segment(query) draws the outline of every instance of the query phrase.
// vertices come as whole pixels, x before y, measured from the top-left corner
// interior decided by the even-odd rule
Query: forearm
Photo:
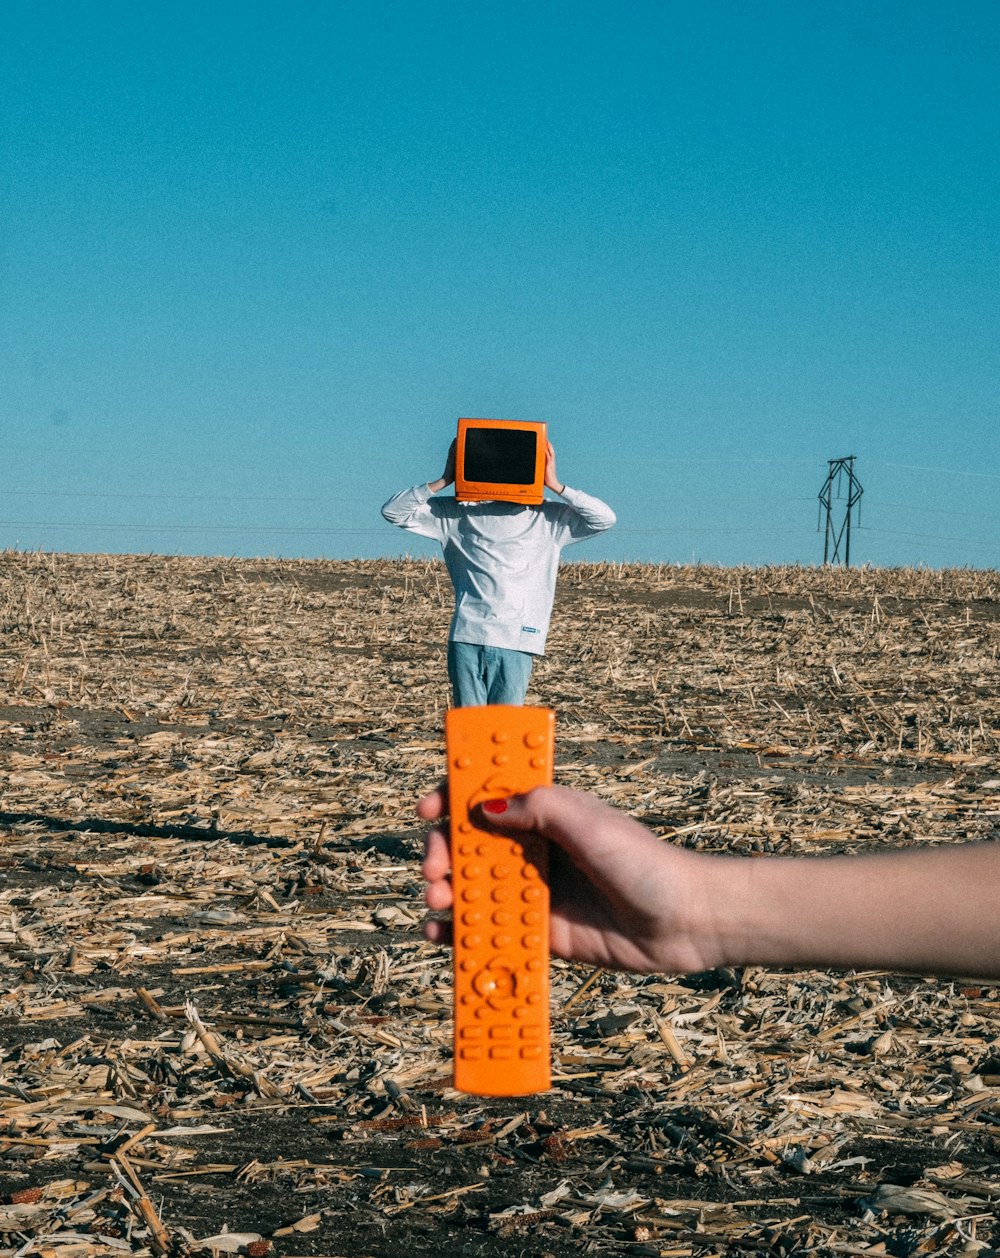
[[[728,906],[717,902],[716,924],[722,952],[730,964],[811,965],[834,969],[868,966],[911,972],[1000,975],[1000,915],[997,910],[1000,887],[1000,844],[982,843],[919,849],[853,857],[745,860],[743,870],[729,882]]]
[[[616,515],[610,506],[601,500],[578,489],[574,489],[564,483],[559,492],[589,534],[595,534],[611,528],[616,522]]]
[[[402,491],[387,501],[381,509],[382,516],[390,523],[404,528],[424,524],[430,520],[429,511],[427,504],[431,494],[430,485],[422,484]]]

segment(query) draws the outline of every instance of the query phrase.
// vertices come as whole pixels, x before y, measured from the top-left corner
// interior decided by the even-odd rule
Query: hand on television
[[[558,494],[562,494],[566,485],[559,481],[557,476],[555,451],[551,442],[546,442],[546,459],[544,481],[545,486]]]
[[[457,440],[453,439],[449,448],[444,471],[439,479],[428,483],[433,493],[439,492],[455,481],[456,457]]]
[[[828,857],[746,857],[692,852],[660,839],[636,821],[589,795],[549,786],[501,801],[476,815],[476,825],[510,835],[531,831],[551,840],[551,946],[553,955],[607,968],[644,972],[685,973],[725,966],[762,965],[884,969],[921,974],[1000,976],[1000,919],[994,902],[1000,879],[1000,842],[965,842]],[[449,846],[442,822],[447,810],[446,791],[441,787],[418,802],[418,815],[435,824],[428,833],[423,868],[428,908],[437,911],[452,907]],[[429,940],[446,943],[451,931],[447,923],[431,919],[424,929]]]

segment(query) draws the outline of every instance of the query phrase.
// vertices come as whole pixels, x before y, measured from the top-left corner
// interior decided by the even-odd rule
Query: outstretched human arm
[[[480,814],[479,823],[504,833],[536,832],[551,840],[551,947],[556,955],[609,968],[647,972],[687,973],[727,965],[817,966],[827,968],[877,967],[905,972],[1000,976],[1000,917],[995,910],[1000,879],[1000,843],[984,843],[885,851],[861,856],[751,859],[689,852],[661,841],[639,823],[586,794],[552,786],[511,798]],[[443,830],[436,825],[429,831],[423,868],[428,906],[438,911],[451,907],[448,844]],[[421,800],[417,811],[426,820],[439,822],[447,810],[445,795],[439,789]],[[440,942],[448,937],[446,923],[428,921],[426,937]]]

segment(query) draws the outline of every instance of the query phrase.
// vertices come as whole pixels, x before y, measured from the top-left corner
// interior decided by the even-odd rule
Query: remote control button
[[[465,887],[461,893],[461,899],[467,903],[473,903],[483,898],[484,892],[481,887]]]
[[[464,770],[470,768],[474,762],[469,755],[460,755],[455,758],[453,762],[455,767],[460,770]]]
[[[527,910],[521,914],[521,923],[526,926],[537,926],[541,921],[541,913],[536,910]],[[494,914],[493,920],[496,921],[496,914]]]
[[[542,1046],[525,1046],[520,1049],[519,1054],[522,1059],[529,1060],[536,1060],[543,1055],[544,1049]]]
[[[458,828],[461,833],[466,834],[471,833],[474,829],[472,823],[466,820],[459,822]]]
[[[509,756],[505,753],[497,753],[492,758],[493,765],[501,766],[507,764],[509,761]]]
[[[516,987],[516,974],[504,966],[491,963],[476,974],[472,982],[473,988],[481,996],[491,1001],[513,999]]]
[[[459,1056],[463,1059],[469,1061],[475,1061],[482,1060],[485,1051],[480,1047],[464,1046],[459,1049]]]
[[[458,849],[458,854],[463,857],[468,857],[476,854],[476,849],[469,844],[461,844]]]
[[[470,881],[476,881],[481,878],[484,872],[483,866],[475,863],[469,863],[463,867],[461,871],[463,876]]]
[[[503,744],[509,742],[510,736],[508,732],[503,730],[497,730],[492,733],[492,741],[497,744]]]
[[[544,769],[548,763],[545,757],[537,756],[531,758],[529,762],[531,767],[535,769]]]
[[[489,1029],[489,1038],[492,1040],[509,1040],[514,1038],[514,1028],[502,1025],[497,1025]]]
[[[534,903],[541,899],[542,893],[541,888],[536,886],[529,886],[522,889],[521,894],[522,901],[529,903]]]
[[[522,940],[522,946],[527,950],[533,950],[539,947],[542,943],[541,936],[536,934],[526,934]]]
[[[503,903],[513,898],[516,893],[513,884],[502,884],[495,887],[491,894],[491,899],[497,903]]]
[[[512,942],[512,937],[506,934],[498,933],[492,937],[491,943],[493,947],[499,951],[503,951],[510,947]]]
[[[531,1026],[523,1026],[519,1028],[519,1038],[526,1041],[540,1041],[543,1037],[543,1029],[536,1024]]]
[[[470,1040],[479,1040],[483,1038],[484,1028],[477,1026],[468,1026],[461,1029],[459,1034],[461,1039]]]
[[[505,927],[510,925],[513,919],[513,914],[504,910],[496,910],[491,916],[491,922],[498,927]]]
[[[529,733],[524,736],[523,741],[528,748],[536,748],[542,746],[546,741],[545,735],[538,733]]]
[[[489,1048],[488,1054],[490,1059],[495,1060],[511,1060],[514,1056],[514,1048],[506,1046],[494,1046]]]
[[[461,940],[462,946],[469,949],[475,949],[481,946],[482,942],[482,935],[471,933],[463,936]]]
[[[513,874],[514,870],[510,864],[498,863],[493,866],[491,872],[494,878],[500,880],[508,878]]]

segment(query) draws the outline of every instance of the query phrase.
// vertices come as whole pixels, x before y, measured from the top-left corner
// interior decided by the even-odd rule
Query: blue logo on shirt
[[[521,632],[524,633],[536,634],[540,632],[539,628],[528,626],[521,626]]]

